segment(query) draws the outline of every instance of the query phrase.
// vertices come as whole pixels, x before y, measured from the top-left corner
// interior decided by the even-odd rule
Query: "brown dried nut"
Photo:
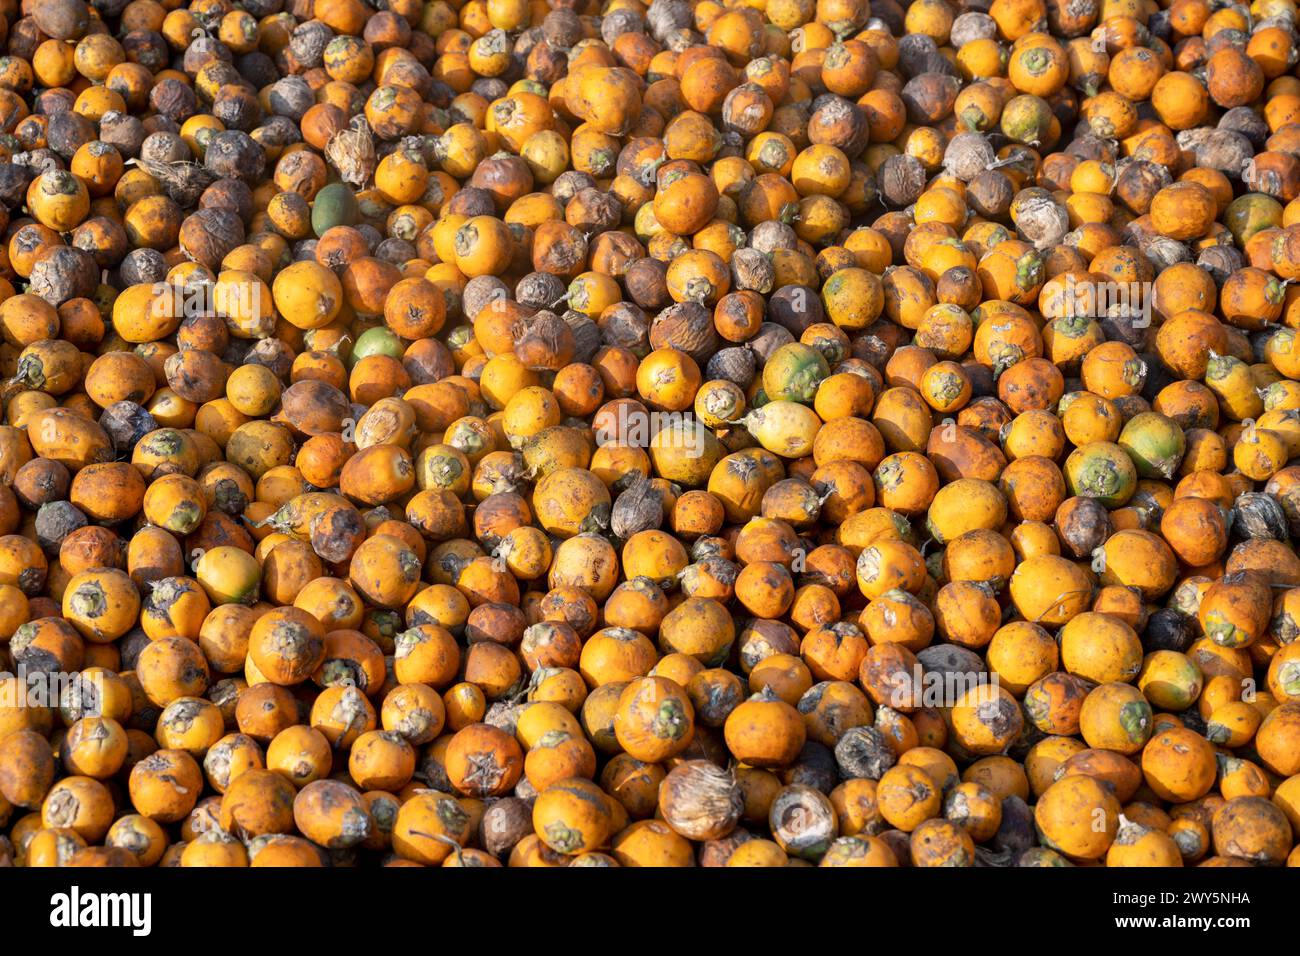
[[[882,165],[878,174],[878,180],[881,196],[887,204],[893,207],[903,207],[915,202],[924,190],[927,176],[925,168],[917,158],[908,154],[901,154],[889,157]]]
[[[574,350],[572,362],[577,363],[589,364],[602,346],[601,332],[596,322],[585,314],[567,309],[561,318],[569,326],[574,338]]]
[[[734,346],[719,350],[708,361],[705,371],[706,380],[721,380],[733,382],[743,388],[748,388],[753,381],[757,370],[756,354],[751,348],[744,346]]]
[[[140,153],[141,166],[148,162],[166,164],[176,163],[191,159],[193,154],[177,132],[169,130],[158,130],[149,134],[142,143]]]
[[[984,12],[973,10],[961,14],[953,20],[949,33],[949,42],[955,50],[967,44],[982,39],[996,39],[998,29],[996,20]]]
[[[183,208],[192,208],[199,200],[206,189],[221,176],[218,173],[186,159],[182,160],[161,162],[141,157],[138,164],[163,186],[167,196]]]
[[[1231,131],[1244,135],[1256,149],[1263,147],[1271,132],[1265,118],[1247,105],[1227,110],[1220,119],[1217,129]],[[1295,60],[1297,52],[1293,47],[1289,59]]]
[[[587,260],[588,243],[584,233],[565,222],[558,220],[549,220],[538,225],[533,237],[532,266],[536,271],[545,272],[568,278],[576,277],[582,270]]]
[[[204,166],[219,178],[236,178],[252,186],[260,185],[265,176],[265,154],[261,146],[246,133],[239,130],[226,130],[212,135],[204,152]]]
[[[987,667],[980,655],[966,647],[950,644],[939,644],[924,648],[916,653],[916,658],[925,674],[933,672],[941,676],[943,680],[956,679],[964,679],[967,674],[979,675],[987,672]]]
[[[841,736],[834,749],[834,756],[841,776],[846,779],[862,779],[879,780],[898,760],[887,734],[877,726],[858,726],[849,729]]]
[[[666,283],[667,262],[647,256],[629,264],[624,274],[624,283],[629,295],[636,304],[646,309],[662,308],[672,301]]]
[[[584,26],[578,14],[571,9],[561,8],[552,10],[544,16],[541,27],[544,39],[552,47],[558,50],[567,51],[584,38]],[[685,22],[674,24],[674,26],[687,26],[691,20],[687,18]]]
[[[632,482],[616,499],[611,512],[610,526],[612,534],[625,541],[638,532],[657,529],[662,525],[664,516],[663,499],[652,483],[643,476]]]
[[[650,321],[641,308],[630,303],[621,302],[604,310],[596,322],[603,344],[611,347],[628,349],[639,355],[647,354],[651,350],[650,341]]]
[[[544,39],[540,39],[528,49],[525,55],[525,72],[530,78],[549,86],[562,79],[568,67],[568,62],[565,56]],[[521,34],[520,43],[530,34],[530,30]]]
[[[1055,521],[1057,532],[1068,553],[1077,558],[1085,558],[1102,545],[1111,534],[1112,528],[1109,513],[1095,498],[1075,497],[1064,501],[1056,512]]]
[[[330,509],[315,516],[311,521],[310,532],[312,550],[325,561],[338,562],[350,559],[365,538],[365,519],[353,508],[338,507]]]
[[[347,128],[334,132],[327,141],[324,151],[325,156],[338,172],[344,182],[356,187],[364,186],[373,174],[377,164],[373,136],[363,114],[358,114],[352,118]]]
[[[764,322],[755,336],[746,343],[746,347],[752,350],[757,356],[760,364],[765,364],[770,356],[779,348],[796,340],[793,334],[783,326],[772,322]]]
[[[123,259],[118,268],[119,277],[125,285],[143,284],[152,284],[162,281],[166,276],[168,265],[161,252],[149,248],[133,249]]]
[[[949,142],[944,154],[944,168],[949,174],[969,183],[981,173],[987,170],[997,157],[995,151],[982,132],[960,132]]]
[[[257,341],[244,356],[246,364],[259,364],[269,369],[280,379],[288,379],[296,354],[290,345],[279,338],[265,338]]]
[[[514,299],[522,305],[540,309],[552,308],[557,305],[566,293],[566,286],[559,277],[548,273],[532,272],[520,279],[515,288]]]
[[[825,321],[825,315],[821,300],[815,289],[805,286],[791,284],[778,289],[770,298],[767,305],[767,319],[784,327],[796,335],[801,335],[812,326]]]
[[[0,165],[0,201],[8,208],[17,208],[24,204],[26,191],[35,173],[29,166],[14,162],[7,162]]]
[[[213,98],[209,112],[229,128],[257,132],[255,140],[264,142],[268,131],[277,135],[273,142],[282,148],[291,137],[297,138],[295,134],[287,131],[294,128],[290,123],[287,130],[283,124],[284,117],[271,117],[266,124],[255,130],[264,117],[256,91],[249,82],[242,79],[238,82],[221,86]]]
[[[243,223],[237,214],[229,209],[205,208],[190,215],[181,226],[179,244],[182,251],[188,258],[215,271],[230,253],[244,241],[245,233]]]
[[[938,64],[946,62],[934,38],[926,34],[917,34],[904,35],[898,42],[898,65],[906,76],[913,77],[929,72],[951,72],[940,68]],[[895,34],[904,32],[896,29]]]
[[[219,357],[211,352],[193,348],[189,348],[170,355],[163,364],[169,388],[182,398],[196,404],[202,404],[216,400],[224,394],[229,369]]]
[[[1221,286],[1229,276],[1243,268],[1245,261],[1241,252],[1232,246],[1216,245],[1203,250],[1196,258],[1196,265],[1207,272],[1214,280],[1216,285]]]
[[[645,15],[645,20],[651,34],[662,43],[667,37],[677,31],[690,28],[694,21],[693,8],[687,0],[661,0],[661,2],[651,4]],[[547,20],[554,14],[548,14]]]
[[[30,61],[34,54],[37,47],[45,40],[47,35],[42,32],[31,17],[24,17],[16,22],[10,29],[10,35],[8,45],[8,54],[15,56],[20,56]]]
[[[763,88],[753,83],[744,83],[730,91],[724,101],[721,115],[726,128],[747,138],[756,135],[768,127],[775,106]]]
[[[1159,164],[1143,160],[1126,160],[1117,165],[1114,196],[1133,213],[1139,216],[1146,214],[1156,193],[1173,181],[1166,167]]]
[[[94,124],[88,119],[74,112],[65,109],[56,113],[48,118],[45,129],[46,146],[64,160],[70,159],[85,145],[94,142],[95,136]],[[38,105],[45,97],[53,98],[59,95],[52,91],[37,96]],[[64,97],[57,97],[65,101]]]
[[[1059,244],[1069,230],[1069,216],[1064,206],[1060,203],[1045,189],[1034,187],[1020,191],[1012,202],[1009,211],[1020,235],[1040,250],[1049,249]]]
[[[663,310],[654,318],[650,331],[650,345],[655,350],[669,348],[684,352],[698,363],[703,363],[719,348],[721,342],[715,328],[710,310],[700,303],[688,301],[675,304]]]
[[[573,331],[561,317],[550,311],[542,311],[519,319],[512,325],[512,334],[515,340],[514,354],[528,369],[558,371],[572,361],[575,349],[575,342]]]
[[[616,231],[612,227],[596,235],[590,245],[591,269],[611,276],[617,279],[623,277],[632,263],[644,257],[645,249],[635,237],[624,232]]]
[[[966,193],[966,202],[976,214],[989,219],[1000,219],[1008,212],[1015,197],[1015,189],[1010,179],[998,169],[985,169],[969,181]]]
[[[216,315],[199,313],[188,315],[182,322],[177,332],[177,345],[181,350],[200,349],[220,354],[224,353],[230,344],[231,338],[228,327],[222,318]]]
[[[799,239],[792,226],[779,220],[769,220],[756,225],[751,232],[749,239],[749,247],[769,255],[778,250],[794,250],[798,247]]]
[[[37,4],[32,4],[32,20],[42,33],[56,40],[75,41],[85,36],[90,28],[92,20],[88,6],[81,0],[50,0]]]
[[[479,824],[479,844],[488,852],[498,857],[505,857],[519,841],[534,833],[531,808],[527,801],[516,797],[505,797],[490,801]]]
[[[333,30],[322,21],[310,21],[292,33],[289,46],[294,62],[304,70],[322,66],[325,47],[333,37]]]
[[[551,190],[552,194],[562,205],[566,205],[578,192],[596,185],[596,181],[591,173],[577,170],[568,170],[560,175],[552,185]]]
[[[299,434],[309,436],[341,431],[343,419],[351,414],[351,406],[344,392],[325,382],[305,379],[293,384],[281,394],[281,407],[275,418]]]
[[[1188,262],[1192,260],[1192,251],[1187,244],[1165,236],[1155,235],[1139,239],[1138,248],[1157,270],[1161,271],[1180,262]],[[1119,303],[1109,308],[1124,308]]]
[[[502,280],[495,276],[485,275],[474,277],[467,282],[461,294],[461,306],[465,317],[473,322],[486,307],[494,303],[510,301],[509,288]]]
[[[59,246],[43,255],[32,267],[29,279],[29,291],[57,307],[75,298],[92,298],[98,285],[99,267],[91,253],[75,246]]]
[[[579,191],[565,206],[565,220],[572,226],[580,230],[589,237],[614,229],[621,223],[623,214],[622,204],[618,198],[611,193],[593,187],[589,187]]]
[[[771,292],[775,283],[775,268],[769,256],[754,248],[742,248],[734,251],[730,262],[733,288],[737,290],[750,290],[764,295]]]
[[[810,143],[835,146],[840,149],[851,159],[857,158],[867,146],[870,138],[870,128],[864,110],[855,103],[836,95],[829,94],[817,101],[817,105],[808,121],[807,135]]]
[[[492,196],[498,209],[504,211],[512,202],[531,191],[534,184],[532,172],[525,161],[521,157],[502,154],[487,158],[476,167],[467,184],[471,188],[483,189]]]
[[[1232,527],[1234,531],[1248,538],[1260,538],[1282,540],[1287,540],[1289,533],[1286,515],[1282,507],[1272,495],[1258,492],[1249,492],[1238,497],[1232,509],[1233,522]]]
[[[1250,141],[1242,132],[1226,128],[1212,129],[1199,127],[1179,132],[1176,138],[1179,148],[1192,154],[1196,166],[1218,170],[1231,177],[1240,177],[1254,155],[1255,150]]]
[[[909,121],[919,125],[934,125],[948,117],[951,113],[957,95],[961,90],[961,81],[955,76],[934,72],[921,74],[909,80],[899,93],[907,109]]]
[[[665,821],[676,831],[689,839],[699,841],[721,839],[734,829],[744,809],[745,803],[742,790],[733,772],[705,760],[688,760],[673,768],[659,785],[659,807]]]
[[[109,436],[116,452],[121,456],[129,457],[131,450],[144,436],[158,428],[157,422],[149,412],[136,402],[124,400],[109,405],[100,416],[99,424]]]

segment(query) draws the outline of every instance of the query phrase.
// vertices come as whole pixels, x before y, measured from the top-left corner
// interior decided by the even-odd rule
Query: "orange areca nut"
[[[1061,0],[680,2],[515,0],[40,2],[6,5],[0,43],[0,666],[0,838],[0,861],[23,865],[854,866],[1297,864],[1300,680],[1300,351],[1300,101],[1291,0],[1065,3]],[[23,673],[69,678],[56,698],[17,707]]]

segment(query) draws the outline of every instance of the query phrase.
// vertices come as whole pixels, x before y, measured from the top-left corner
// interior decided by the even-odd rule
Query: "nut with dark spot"
[[[908,154],[892,156],[882,164],[878,173],[878,182],[882,199],[889,205],[898,208],[914,203],[924,190],[926,179],[925,169],[918,159]]]
[[[841,775],[846,779],[864,778],[878,781],[896,762],[897,758],[886,734],[875,726],[860,726],[848,729],[834,747],[834,756]]]
[[[515,797],[504,797],[490,801],[481,819],[479,827],[479,843],[488,852],[500,858],[506,857],[519,841],[533,833],[532,814],[531,808],[525,801]]]
[[[29,279],[30,291],[57,307],[74,298],[89,298],[93,296],[99,283],[99,267],[90,253],[74,246],[60,246],[54,248],[33,265]]]
[[[731,268],[733,287],[737,290],[750,290],[762,294],[766,294],[772,291],[776,276],[774,264],[768,255],[756,249],[750,248],[739,248],[732,253]]]
[[[733,346],[717,351],[707,362],[705,373],[709,380],[719,379],[733,382],[743,388],[748,388],[753,381],[757,370],[756,353],[746,346]]]
[[[259,184],[265,175],[265,155],[263,149],[245,132],[238,130],[226,130],[212,135],[204,154],[204,162],[207,169],[219,177],[237,178],[252,186]]]
[[[68,501],[56,501],[41,505],[35,518],[35,530],[37,541],[48,554],[55,554],[66,537],[74,531],[88,524],[88,519],[82,511]]]
[[[715,328],[711,311],[700,303],[688,301],[675,304],[662,311],[653,320],[650,331],[650,343],[653,349],[673,348],[686,353],[698,363],[706,362],[721,344]]]
[[[567,292],[564,281],[558,276],[542,272],[532,272],[520,279],[515,289],[515,298],[520,304],[539,309],[551,308],[558,304]]]

